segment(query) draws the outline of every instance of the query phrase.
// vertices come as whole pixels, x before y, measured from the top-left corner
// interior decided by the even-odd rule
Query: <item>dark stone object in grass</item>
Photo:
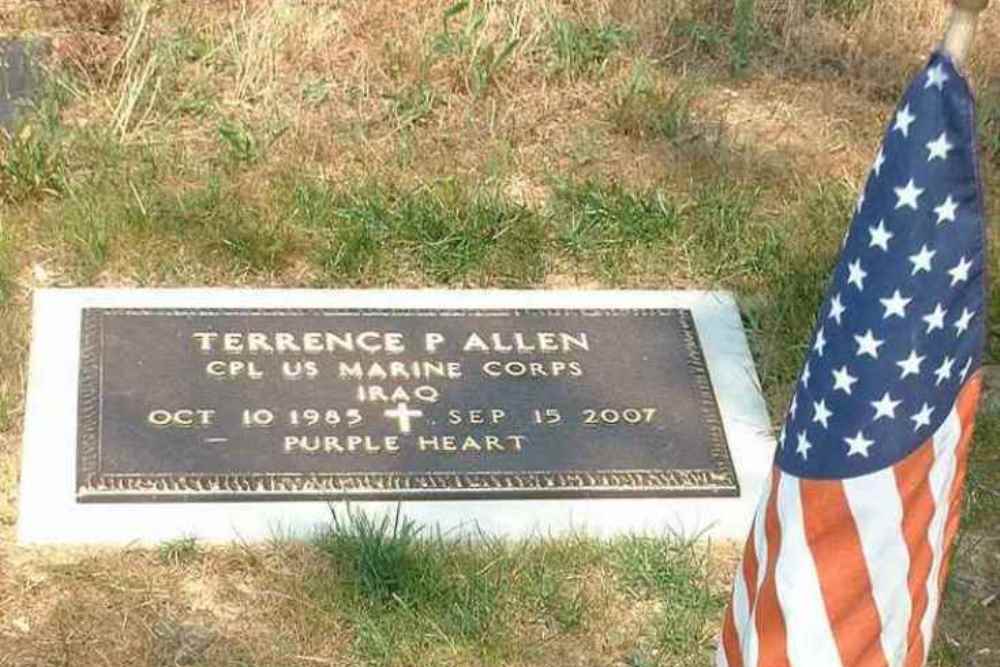
[[[553,310],[256,310],[87,308],[84,312],[77,468],[79,502],[117,501],[558,498],[635,497],[735,497],[739,492],[721,419],[691,311],[683,309]]]
[[[16,121],[23,108],[31,103],[40,90],[42,81],[41,70],[37,57],[46,50],[47,44],[43,42],[0,38],[0,128],[9,132],[13,130]]]

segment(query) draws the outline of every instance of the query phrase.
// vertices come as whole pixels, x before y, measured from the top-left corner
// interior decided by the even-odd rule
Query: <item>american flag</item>
[[[980,367],[985,335],[985,231],[976,149],[974,103],[967,81],[948,55],[939,51],[912,82],[889,125],[848,230],[781,433],[769,484],[760,502],[733,587],[716,662],[721,667],[918,667],[925,664],[959,517],[971,434],[981,386]]]

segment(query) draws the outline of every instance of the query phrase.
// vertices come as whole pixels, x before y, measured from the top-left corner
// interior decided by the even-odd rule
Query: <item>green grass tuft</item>
[[[218,126],[218,136],[230,159],[237,163],[252,163],[257,161],[260,156],[260,147],[255,136],[248,127],[240,123],[225,121]]]
[[[698,664],[697,658],[706,659],[714,648],[715,620],[725,605],[726,591],[714,588],[708,579],[708,551],[695,540],[676,538],[654,538],[633,536],[612,542],[610,559],[619,578],[635,598],[656,600],[663,603],[656,636],[656,644],[670,655],[695,659],[691,664]]]
[[[676,205],[662,190],[634,193],[615,183],[605,185],[592,182],[565,184],[556,191],[551,214],[558,224],[560,245],[575,257],[596,263],[600,271],[613,278],[617,271],[628,265],[627,259],[632,252],[666,241],[678,229],[680,218]]]
[[[0,132],[0,204],[5,200],[12,204],[47,195],[57,195],[65,190],[65,160],[56,121],[41,119],[42,122],[28,122],[8,140]]]
[[[697,86],[687,79],[668,87],[659,82],[652,67],[643,61],[636,61],[629,78],[617,91],[612,101],[610,121],[617,130],[625,135],[640,138],[660,138],[675,142],[697,135],[699,131],[692,108],[697,96]]]
[[[292,244],[289,238],[278,225],[260,219],[253,213],[253,209],[244,209],[227,218],[226,224],[217,226],[218,243],[232,259],[234,269],[237,273],[270,274],[277,272],[284,266]]]
[[[745,284],[750,285],[781,270],[784,260],[784,244],[780,231],[760,218],[755,209],[762,196],[761,191],[751,184],[741,184],[727,178],[710,182],[700,187],[695,193],[695,202],[684,217],[683,255],[698,276],[708,284],[724,284],[735,287]]]
[[[381,520],[376,520],[362,512],[347,508],[342,518],[331,508],[332,526],[318,538],[317,544],[322,551],[347,560],[351,564],[358,592],[373,601],[380,602],[396,599],[404,602],[419,586],[421,564],[416,558],[417,540],[420,530],[412,521],[401,516],[399,505],[393,518],[385,515]]]
[[[67,201],[61,209],[62,213],[58,222],[60,235],[72,254],[72,265],[79,279],[85,283],[93,282],[104,267],[109,258],[112,240],[120,229],[121,218],[118,213],[122,208],[112,194],[103,191],[89,192],[83,191]]]
[[[701,3],[703,9],[692,16],[680,19],[671,26],[671,33],[676,38],[687,42],[696,53],[708,57],[728,67],[730,75],[739,77],[746,74],[755,56],[770,43],[772,36],[765,25],[758,21],[757,0],[733,0],[728,3]]]
[[[297,184],[292,189],[296,222],[317,239],[317,249],[313,259],[323,272],[322,282],[330,284],[379,284],[387,273],[397,273],[402,268],[423,275],[437,284],[486,284],[502,286],[524,286],[537,283],[543,274],[544,223],[536,213],[485,192],[474,192],[450,180],[408,191],[402,191],[377,185],[363,186],[343,191],[335,191],[322,184]]]
[[[159,559],[162,563],[170,565],[179,565],[192,562],[200,556],[201,552],[196,538],[192,537],[183,537],[163,542],[159,545],[158,552]]]
[[[449,7],[442,13],[442,30],[431,37],[431,60],[439,58],[453,58],[462,63],[465,84],[470,93],[477,97],[486,93],[503,70],[509,67],[514,59],[521,40],[517,23],[508,17],[498,35],[489,30],[488,24],[492,7],[491,3],[473,3],[466,0],[460,0]]]
[[[355,650],[363,658],[375,664],[397,664],[398,656],[430,651],[436,645],[462,646],[484,652],[503,642],[507,621],[501,609],[511,591],[511,575],[505,557],[505,547],[497,543],[475,550],[465,543],[444,540],[441,536],[421,536],[421,530],[411,521],[402,517],[397,507],[396,515],[375,519],[349,508],[342,517],[335,513],[331,527],[316,538],[316,546],[330,558],[333,569],[346,575],[347,589],[314,588],[314,592],[322,592],[321,603],[335,605],[352,620],[355,632]]]
[[[613,54],[634,40],[634,33],[623,26],[613,23],[595,24],[575,21],[559,17],[551,17],[548,34],[551,52],[550,70],[554,74],[572,77],[602,70]]]
[[[404,131],[428,121],[435,107],[439,102],[438,96],[433,87],[424,80],[416,84],[403,87],[397,94],[390,97],[390,112],[398,127]]]

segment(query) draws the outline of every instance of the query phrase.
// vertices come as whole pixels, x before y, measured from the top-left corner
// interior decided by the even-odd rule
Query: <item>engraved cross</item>
[[[411,417],[423,417],[423,412],[419,410],[410,410],[407,403],[403,402],[397,404],[396,408],[392,410],[384,410],[384,417],[398,420],[398,428],[401,433],[409,433],[411,430]]]

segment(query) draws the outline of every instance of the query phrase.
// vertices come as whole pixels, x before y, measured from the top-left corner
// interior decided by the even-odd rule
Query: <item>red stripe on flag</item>
[[[958,529],[964,492],[964,488],[968,465],[968,460],[975,419],[982,388],[982,376],[978,371],[962,389],[956,401],[956,409],[961,424],[962,432],[956,453],[956,470],[948,500],[948,516],[945,528],[943,546],[945,555],[940,570],[938,584],[939,590],[943,591],[950,563],[950,551]]]
[[[898,464],[895,469],[896,481],[904,509],[901,527],[910,559],[907,581],[911,604],[911,608],[907,636],[907,655],[903,667],[922,667],[924,660],[924,640],[921,632],[920,625],[928,604],[927,582],[933,563],[933,553],[928,537],[928,530],[934,513],[935,505],[929,482],[929,475],[934,462],[934,449],[932,441],[928,441]]]
[[[743,667],[743,663],[742,656],[735,628],[735,624],[733,606],[734,602],[731,598],[725,617],[723,631],[723,650],[729,667]]]
[[[841,482],[821,480],[801,480],[800,485],[806,539],[813,558],[829,623],[843,665],[853,667],[887,667],[888,663],[881,646],[881,622],[872,592],[872,587],[858,529]]]
[[[757,592],[758,560],[755,548],[755,526],[760,517],[755,516],[751,526],[750,534],[745,545],[743,557],[743,574],[747,595],[748,614],[752,615],[755,605]]]
[[[758,653],[758,664],[762,667],[781,667],[790,665],[787,655],[787,636],[784,618],[777,596],[775,578],[776,567],[781,540],[781,531],[778,518],[777,503],[778,482],[785,475],[776,469],[772,475],[772,483],[766,509],[765,520],[765,532],[767,540],[767,568],[760,592],[755,617],[759,648]],[[797,483],[793,477],[791,483]]]

